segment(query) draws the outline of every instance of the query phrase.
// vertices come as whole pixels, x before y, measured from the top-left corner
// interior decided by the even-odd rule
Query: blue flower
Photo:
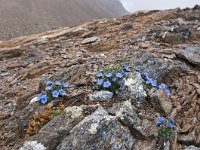
[[[173,125],[175,122],[174,118],[170,118],[169,120]]]
[[[63,83],[63,87],[65,88],[69,87],[70,84],[67,82],[65,83]]]
[[[118,73],[115,75],[119,78],[122,78],[123,76],[123,74],[122,73]]]
[[[176,127],[170,123],[167,123],[167,127],[171,129],[174,129]]]
[[[167,85],[166,85],[163,83],[159,85],[159,88],[162,89],[168,88]]]
[[[54,83],[52,81],[48,80],[46,83],[46,85],[52,85]]]
[[[158,89],[158,86],[155,80],[152,80],[150,83],[154,89]]]
[[[126,71],[129,71],[129,68],[127,64],[124,64],[123,67]]]
[[[144,78],[146,84],[151,84],[151,85],[154,89],[158,89],[158,86],[156,81],[149,77],[147,73],[144,73],[142,74]]]
[[[65,95],[65,92],[62,88],[61,90],[60,88],[59,93],[61,96]]]
[[[60,81],[56,81],[55,84],[55,85],[60,86],[61,84],[61,82]]]
[[[112,82],[114,82],[118,79],[115,77],[113,79],[112,77]]]
[[[169,96],[171,95],[169,94],[171,94],[169,89],[165,89],[166,95]]]
[[[170,96],[170,91],[168,87],[168,86],[163,83],[159,85],[160,90],[161,89],[164,89],[167,96]]]
[[[128,72],[122,71],[122,74],[125,76],[129,75],[128,74]]]
[[[147,84],[151,84],[153,81],[153,79],[152,79],[147,76],[145,76],[144,78],[145,80],[146,85]]]
[[[52,86],[48,86],[47,85],[46,90],[51,90],[52,88]]]
[[[96,76],[99,78],[103,76],[103,74],[102,73],[98,73]]]
[[[103,83],[103,79],[98,79],[97,84],[98,85],[102,85]]]
[[[112,73],[108,73],[107,72],[106,77],[110,78],[108,77],[112,77]]]
[[[158,118],[156,121],[156,125],[158,126],[162,124],[163,122],[164,124],[164,119],[162,118]]]
[[[103,83],[103,87],[106,88],[110,87],[111,85],[112,84],[108,81],[107,81]]]
[[[45,95],[41,95],[40,97],[40,101],[43,105],[44,104],[47,102],[47,96]]]
[[[57,98],[59,96],[59,92],[56,90],[52,92],[52,96],[55,98]]]
[[[120,81],[118,81],[118,85],[122,86],[124,83],[124,81],[122,80]]]

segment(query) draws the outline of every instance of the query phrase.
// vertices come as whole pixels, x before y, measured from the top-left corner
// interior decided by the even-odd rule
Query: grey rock
[[[94,93],[90,94],[89,95],[89,100],[92,101],[110,101],[112,99],[113,95],[113,93],[109,91],[95,91]]]
[[[164,143],[164,150],[170,150],[170,142],[168,141]]]
[[[92,37],[84,39],[81,43],[84,44],[89,44],[94,42],[98,40],[100,40],[100,38],[96,36],[95,36],[93,37]]]
[[[189,69],[186,65],[181,63],[177,63],[167,62],[159,60],[152,55],[150,54],[146,54],[141,57],[141,58],[134,60],[133,58],[132,63],[135,70],[141,73],[145,73],[149,74],[150,77],[155,80],[159,83],[161,80],[163,84],[164,83],[166,82],[164,81],[169,79],[169,75],[172,74],[177,73],[175,74],[186,73],[190,70]]]
[[[183,150],[200,150],[200,147],[196,147],[192,145],[190,146],[189,146]]]
[[[151,139],[157,136],[157,131],[155,127],[152,123],[152,122],[146,119],[142,120],[140,120],[137,114],[134,110],[133,106],[132,106],[130,101],[125,101],[125,102],[114,104],[113,107],[108,110],[109,112],[110,113],[118,117],[123,124],[128,127],[131,132],[132,136],[137,139],[142,140],[147,139]]]
[[[184,59],[191,63],[195,65],[200,66],[200,48],[198,47],[186,47],[186,48],[181,50],[180,52],[176,54],[178,58]]]
[[[125,31],[127,31],[133,28],[133,25],[129,23],[127,23],[123,25],[121,29]]]
[[[191,37],[191,33],[188,28],[188,27],[182,25],[176,28],[172,31],[167,33],[164,39],[165,42],[174,44],[178,44],[183,43]]]
[[[167,115],[171,112],[172,108],[172,103],[168,96],[166,94],[164,90],[160,89],[155,91],[154,89],[151,89],[148,94],[151,100],[152,104],[153,104],[155,109],[159,112],[163,114]]]
[[[128,99],[133,100],[140,101],[144,99],[146,98],[144,97],[147,97],[146,91],[144,89],[143,84],[143,80],[140,74],[134,71],[132,72],[130,72],[128,76],[125,80],[124,88],[123,86],[122,89],[119,93],[119,95],[122,99],[126,100]]]
[[[55,149],[60,143],[64,137],[70,134],[71,129],[81,121],[84,117],[84,115],[83,110],[85,106],[79,106],[81,107],[75,106],[71,106],[73,107],[68,107],[65,109],[63,114],[54,118],[47,124],[42,128],[40,130],[37,134],[29,138],[28,141],[35,141],[39,139],[40,143],[44,145],[48,150],[55,150]]]
[[[196,138],[196,135],[194,130],[193,132],[191,132],[187,134],[180,134],[176,137],[178,137],[178,142],[180,142],[184,144],[193,144],[195,142]]]
[[[184,42],[192,37],[192,33],[190,32],[190,28],[187,21],[186,21],[181,18],[175,20],[170,23],[169,22],[163,23],[160,22],[160,23],[152,25],[149,30],[150,30],[148,35],[147,38],[149,40],[158,40],[163,41],[170,44],[179,44],[184,43]]]
[[[70,150],[74,149],[79,150],[85,149],[89,150],[102,149],[119,150],[124,149],[131,149],[134,142],[134,140],[129,131],[126,127],[122,127],[116,116],[113,116],[109,115],[107,111],[106,111],[101,107],[99,107],[96,111],[89,116],[85,118],[77,125],[72,129],[69,136],[67,136],[57,148],[57,150]]]

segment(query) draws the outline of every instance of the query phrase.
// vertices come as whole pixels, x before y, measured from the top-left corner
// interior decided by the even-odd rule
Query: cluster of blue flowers
[[[97,88],[100,90],[104,89],[109,91],[114,92],[120,88],[124,83],[123,78],[128,75],[128,73],[129,69],[127,64],[122,64],[124,65],[119,65],[112,68],[110,68],[107,70],[100,72],[96,75],[98,79],[97,82]]]
[[[69,87],[70,84],[66,82],[67,83],[63,83],[60,81],[52,82],[54,81],[48,81],[45,83],[46,85],[45,91],[44,91],[40,94],[39,95],[37,98],[40,103],[45,104],[59,97],[59,96],[63,96],[67,93],[65,93],[65,89]]]
[[[175,129],[174,122],[175,124],[175,122],[174,118],[170,118],[167,122],[166,119],[162,118],[158,118],[156,121],[156,125],[159,126],[163,124],[166,124],[166,128],[167,127],[171,129]]]
[[[155,90],[162,89],[164,89],[167,96],[170,96],[170,91],[167,85],[163,83],[159,85],[157,84],[156,80],[153,80],[152,77],[151,79],[147,73],[143,73],[142,75],[144,80],[147,85],[151,85]]]
[[[162,118],[158,118],[156,121],[156,125],[158,126],[159,130],[159,137],[165,140],[171,140],[173,138],[175,134],[175,130],[176,128],[174,124],[175,124],[175,122],[174,118],[166,119]]]

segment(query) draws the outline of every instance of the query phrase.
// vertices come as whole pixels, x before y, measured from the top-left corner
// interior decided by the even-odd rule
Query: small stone
[[[191,129],[192,125],[191,125],[188,123],[184,125],[181,131],[183,133],[190,131],[188,130]]]
[[[133,25],[129,23],[127,23],[122,26],[122,30],[127,31],[133,28]]]
[[[196,89],[198,95],[200,96],[200,89]]]
[[[189,146],[183,150],[200,150],[200,148],[198,147],[196,147],[192,145],[190,146]]]
[[[89,100],[92,101],[110,101],[112,99],[113,95],[113,93],[109,91],[97,91],[91,94],[89,94]]]
[[[200,83],[200,75],[197,76],[198,80],[199,85]]]
[[[154,107],[158,112],[168,114],[170,113],[172,109],[172,105],[171,101],[163,89],[156,90],[156,91],[153,89],[151,89],[148,94],[149,94],[152,104],[153,102]]]
[[[146,43],[142,43],[138,46],[141,48],[145,49],[149,48],[150,45]]]
[[[178,141],[184,144],[185,143],[191,143],[195,141],[196,140],[196,136],[195,131],[193,131],[187,134],[180,134],[176,137],[178,137]]]
[[[0,112],[0,120],[5,119],[9,117],[10,117],[10,113],[6,112]]]
[[[99,37],[95,36],[96,37],[92,37],[84,39],[81,43],[84,44],[89,44],[94,42],[100,39]]]
[[[88,52],[86,49],[82,48],[81,47],[80,51],[85,53],[89,53]]]
[[[30,104],[32,104],[38,101],[38,97],[34,97],[34,99],[33,97],[29,103]]]

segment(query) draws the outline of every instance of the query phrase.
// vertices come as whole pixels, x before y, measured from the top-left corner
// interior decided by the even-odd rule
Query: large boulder
[[[186,47],[184,48],[177,53],[177,57],[188,61],[190,63],[199,67],[200,67],[200,48],[198,47]]]
[[[78,150],[87,149],[87,150],[102,149],[118,150],[123,149],[131,149],[134,142],[134,140],[128,128],[124,126],[123,127],[119,121],[118,122],[117,116],[112,116],[108,114],[108,112],[101,107],[99,107],[93,114],[85,118],[70,131],[70,135],[63,139],[61,143],[57,148],[57,150],[69,150],[74,149]]]
[[[87,108],[84,105],[79,107],[78,106],[68,107],[65,109],[63,114],[54,118],[42,128],[40,130],[37,134],[29,138],[28,141],[38,141],[42,144],[48,149],[51,150],[55,150],[55,149],[65,136],[69,135],[72,128],[80,122],[84,117],[84,108]]]

